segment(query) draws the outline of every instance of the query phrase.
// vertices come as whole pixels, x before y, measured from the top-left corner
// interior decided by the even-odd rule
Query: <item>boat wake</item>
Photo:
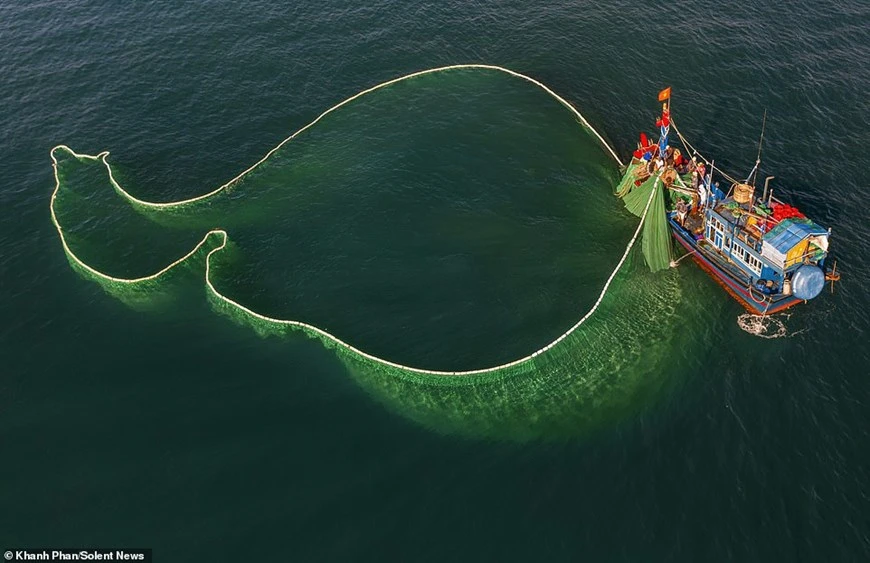
[[[737,317],[737,325],[744,331],[760,338],[771,339],[796,336],[806,329],[801,329],[790,333],[785,323],[791,316],[790,313],[781,314],[776,316],[760,316],[748,313],[744,313]]]

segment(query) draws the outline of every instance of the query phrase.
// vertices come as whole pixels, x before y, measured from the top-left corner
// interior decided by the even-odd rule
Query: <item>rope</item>
[[[172,202],[151,202],[139,199],[122,188],[115,179],[105,160],[110,153],[106,150],[95,157],[102,159],[109,171],[109,179],[115,190],[133,203],[148,208],[172,208],[204,200],[216,195],[225,190],[262,164],[273,154],[287,143],[317,123],[333,111],[367,94],[402,81],[429,74],[459,69],[482,69],[499,71],[527,81],[539,87],[549,94],[575,115],[585,127],[595,135],[602,145],[621,167],[625,166],[616,153],[578,110],[567,101],[538,80],[514,71],[499,66],[480,64],[460,64],[434,68],[416,72],[378,84],[360,92],[342,101],[323,112],[312,121],[282,141],[265,155],[261,159],[229,181],[210,192],[188,199]],[[59,145],[52,150],[63,148],[71,153],[76,154],[65,145]]]
[[[157,272],[148,276],[130,279],[117,278],[101,272],[88,265],[73,252],[65,237],[54,208],[61,182],[55,150],[62,149],[79,159],[99,160],[104,164],[114,189],[132,203],[151,208],[170,208],[206,199],[216,195],[260,165],[282,146],[319,121],[330,112],[368,93],[403,80],[432,73],[462,68],[497,70],[528,81],[542,88],[572,112],[598,139],[621,167],[623,163],[603,138],[573,106],[537,80],[501,67],[486,65],[471,64],[449,66],[421,71],[388,81],[363,91],[326,110],[313,121],[283,141],[252,166],[219,188],[200,196],[176,202],[157,203],[141,200],[131,195],[116,182],[107,159],[108,151],[102,152],[95,156],[76,153],[64,145],[58,145],[50,151],[56,184],[50,200],[51,219],[57,231],[65,252],[70,260],[100,280],[123,284],[133,284],[158,278],[190,258],[214,235],[220,237],[221,244],[206,254],[205,283],[210,293],[217,299],[250,316],[270,323],[306,329],[366,359],[388,366],[416,373],[443,376],[474,375],[488,373],[525,363],[556,346],[586,322],[599,307],[613,280],[625,262],[640,233],[656,193],[653,188],[639,223],[621,258],[607,279],[594,305],[582,318],[554,341],[526,356],[510,362],[487,368],[464,371],[437,371],[407,366],[368,354],[322,329],[299,321],[279,319],[260,314],[223,295],[215,288],[210,277],[212,256],[225,248],[228,241],[228,234],[222,229],[211,230],[191,251]]]
[[[753,295],[753,288],[751,278],[750,279],[747,287],[750,298],[757,304],[763,304],[767,300],[768,304],[762,316],[763,317],[773,300],[768,297],[766,300],[762,292],[762,299],[757,301]]]
[[[674,267],[681,261],[687,257],[697,252],[697,250],[691,250],[686,254],[681,257],[675,261],[672,262],[672,267]]]
[[[728,174],[720,168],[714,166],[712,161],[708,160],[685,139],[679,130],[672,118],[671,119],[670,124],[674,129],[686,149],[700,157],[712,170],[716,170],[724,177],[734,184],[742,183],[732,176]]]
[[[760,163],[760,160],[756,160],[755,164],[753,168],[747,176],[746,180],[742,183],[746,183],[748,184],[753,175],[756,171]]]

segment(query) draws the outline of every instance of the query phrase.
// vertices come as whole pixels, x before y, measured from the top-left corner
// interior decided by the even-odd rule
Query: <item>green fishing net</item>
[[[254,200],[275,177],[267,162],[280,162],[285,145],[334,110],[380,88],[425,75],[451,71],[503,73],[532,83],[560,101],[618,162],[615,154],[575,109],[539,82],[507,69],[470,65],[425,71],[384,83],[354,96],[333,107],[286,140],[249,169],[222,186],[203,195],[179,202],[151,203],[133,196],[120,185],[104,152],[96,156],[77,154],[63,145],[51,150],[57,184],[51,202],[51,214],[67,257],[76,271],[98,283],[114,296],[139,309],[146,309],[164,294],[170,294],[180,278],[204,280],[208,302],[217,311],[265,337],[291,338],[300,332],[330,348],[362,388],[392,410],[437,431],[513,439],[525,439],[579,434],[634,411],[664,386],[669,343],[683,321],[674,308],[681,296],[677,271],[652,274],[670,264],[670,241],[661,186],[653,178],[634,188],[631,168],[614,190],[624,194],[625,205],[640,221],[618,255],[612,258],[612,268],[590,309],[578,311],[576,324],[539,350],[520,352],[515,360],[482,369],[443,371],[405,365],[372,354],[351,344],[353,335],[340,337],[312,324],[273,316],[223,292],[217,280],[239,260],[241,251],[232,244],[232,226],[260,221],[264,217],[236,201],[251,193]],[[74,188],[77,184],[102,185],[120,196],[109,202],[111,214],[144,234],[128,242],[104,240],[107,245],[120,245],[112,252],[96,252],[87,236],[94,222],[85,218],[89,195]],[[180,256],[167,265],[144,262],[121,272],[102,256],[137,255],[143,249],[163,248],[163,255]],[[299,206],[303,198],[315,198],[319,195],[301,190],[287,201],[288,210]],[[330,171],[303,166],[303,173],[315,178]],[[191,228],[181,236],[177,226],[182,223]],[[280,214],[286,211],[269,208],[266,213]],[[194,236],[196,226],[209,232]],[[642,231],[641,249],[635,244]],[[149,224],[172,228],[152,229]]]
[[[643,254],[647,264],[651,271],[656,272],[669,268],[672,260],[672,249],[670,228],[668,223],[664,198],[664,188],[657,175],[651,175],[638,186],[634,186],[637,179],[636,171],[645,165],[636,163],[629,166],[615,191],[618,196],[623,198],[626,208],[636,216],[641,217],[646,209],[647,204],[652,194],[652,202],[647,213],[643,230],[642,243]]]

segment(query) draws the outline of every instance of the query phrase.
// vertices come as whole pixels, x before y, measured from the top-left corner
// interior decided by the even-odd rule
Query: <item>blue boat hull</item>
[[[804,301],[793,296],[776,295],[768,297],[750,289],[750,284],[730,274],[719,265],[716,258],[710,251],[703,249],[691,235],[671,219],[669,222],[674,238],[692,255],[693,259],[732,295],[748,312],[759,315],[777,313]]]

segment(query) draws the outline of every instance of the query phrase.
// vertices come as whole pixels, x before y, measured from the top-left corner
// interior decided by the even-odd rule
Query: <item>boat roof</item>
[[[827,230],[808,219],[785,219],[778,225],[763,236],[763,240],[781,252],[785,252],[792,248],[797,244],[809,236],[826,235],[828,234]]]

